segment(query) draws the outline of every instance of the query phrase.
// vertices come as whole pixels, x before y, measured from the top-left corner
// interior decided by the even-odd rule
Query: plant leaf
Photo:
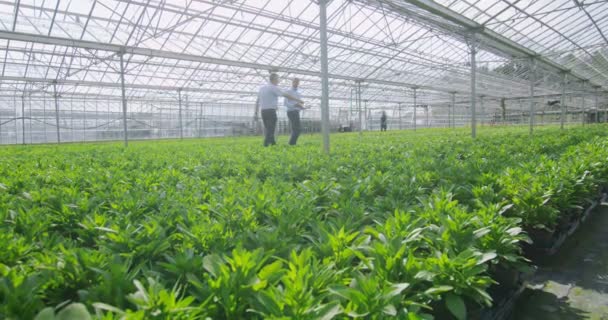
[[[440,286],[438,286],[430,288],[425,291],[425,294],[430,294],[428,295],[434,294],[438,294],[451,291],[453,288],[452,286],[444,285]]]
[[[92,319],[87,309],[84,304],[80,303],[72,303],[57,313],[56,320],[88,320]]]
[[[320,320],[330,320],[332,319],[343,312],[341,307],[339,303],[332,303],[324,305],[318,309],[317,316],[318,316]]]
[[[35,320],[55,320],[54,308],[50,307],[46,307],[48,308],[45,308],[38,313],[34,319]]]
[[[383,308],[383,313],[391,316],[395,316],[397,315],[397,311],[395,307],[391,304],[387,305]]]
[[[460,296],[450,293],[448,293],[445,297],[446,306],[451,313],[459,320],[466,320],[467,313],[465,304],[463,300]]]
[[[223,262],[222,258],[219,255],[213,254],[203,257],[203,268],[210,273],[213,277],[218,277],[220,273],[220,269]]]
[[[385,295],[385,297],[390,298],[401,294],[402,292],[403,291],[409,287],[409,283],[397,283],[399,284],[395,284],[391,285],[390,289]]]
[[[432,272],[427,270],[424,270],[419,272],[415,275],[415,279],[425,280],[428,281],[432,281],[436,274]]]
[[[479,261],[478,259],[477,265],[480,265],[485,263],[488,261],[495,259],[497,256],[498,255],[494,252],[488,252],[481,255]]]
[[[474,231],[474,234],[475,238],[480,238],[487,234],[491,231],[490,227],[484,227]]]
[[[103,310],[115,313],[119,315],[123,315],[125,312],[122,310],[116,307],[112,306],[111,305],[99,302],[97,302],[92,304],[95,309]]]
[[[511,228],[506,231],[508,235],[515,236],[521,233],[522,232],[522,228],[518,227],[513,227],[515,228]]]

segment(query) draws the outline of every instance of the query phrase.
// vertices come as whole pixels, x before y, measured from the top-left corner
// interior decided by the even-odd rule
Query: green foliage
[[[453,315],[459,320],[467,320],[467,315],[466,306],[461,296],[450,293],[445,296],[446,306]]]
[[[53,308],[49,307],[42,310],[33,320],[87,320],[92,319],[87,309],[83,304],[79,303],[72,303],[65,307],[55,314]]]
[[[532,138],[522,129],[483,130],[475,141],[463,130],[449,130],[356,135],[335,135],[333,154],[328,157],[319,152],[317,137],[304,137],[297,149],[284,146],[262,149],[258,141],[247,138],[181,141],[133,142],[127,150],[114,143],[33,147],[12,146],[0,150],[0,319],[31,319],[201,319],[432,319],[435,307],[444,307],[456,319],[466,319],[472,308],[491,305],[488,288],[497,283],[490,276],[494,267],[525,270],[529,263],[522,257],[520,244],[531,241],[525,232],[535,229],[554,230],[565,220],[577,215],[608,180],[608,132],[604,126],[589,126],[564,133],[553,128],[540,128]]]

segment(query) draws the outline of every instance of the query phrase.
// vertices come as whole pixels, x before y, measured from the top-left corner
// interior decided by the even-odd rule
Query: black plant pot
[[[572,210],[569,210],[560,216],[557,222],[556,230],[558,234],[561,233],[566,232],[571,228],[572,224],[576,222],[578,219],[576,212]]]
[[[518,287],[520,278],[520,272],[514,268],[510,268],[502,264],[496,265],[491,265],[489,272],[492,279],[499,283],[497,286],[504,290],[510,290],[514,288]]]
[[[550,248],[553,245],[555,237],[555,231],[550,231],[543,229],[533,228],[526,230],[528,234],[533,242],[532,247],[538,249]]]
[[[456,319],[448,309],[444,300],[433,301],[429,305],[432,309],[431,313],[436,320],[454,320]],[[473,301],[467,298],[463,298],[464,300],[467,312],[467,319],[481,319],[480,315],[481,315],[484,309],[480,305]]]
[[[445,305],[445,301],[442,299],[443,300],[439,300],[431,302],[429,306],[432,308],[432,312],[431,312],[435,320],[436,319],[444,319],[448,320],[455,319],[454,317]]]

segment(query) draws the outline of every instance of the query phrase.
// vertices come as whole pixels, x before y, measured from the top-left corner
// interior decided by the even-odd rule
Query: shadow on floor
[[[608,320],[608,207],[598,207],[585,223],[569,238],[556,255],[537,262],[538,270],[531,282],[531,289],[527,290],[526,295],[519,300],[512,320],[539,319],[557,320],[582,319]]]
[[[534,302],[534,308],[516,308],[516,309],[511,319],[516,320],[569,320],[588,319],[588,313],[580,309],[574,308],[568,303],[567,298],[560,298],[552,293],[541,290],[534,290],[528,289],[522,296],[520,299]]]
[[[608,294],[608,207],[599,207],[589,218],[564,245],[556,255],[539,263],[539,267],[538,280],[552,280],[562,283],[575,283],[577,287],[596,291],[600,293]]]

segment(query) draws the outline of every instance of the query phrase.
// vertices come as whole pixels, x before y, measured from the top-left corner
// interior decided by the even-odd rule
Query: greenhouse
[[[341,125],[356,130],[377,129],[380,111],[386,111],[392,129],[501,124],[542,124],[597,122],[606,119],[605,97],[607,68],[605,5],[602,1],[562,1],[474,1],[327,1],[324,19],[320,20],[320,5],[312,1],[10,1],[1,2],[0,46],[3,50],[0,117],[2,144],[95,141],[101,140],[177,138],[254,134],[257,130],[252,118],[257,90],[270,72],[278,72],[283,78],[301,77],[304,97],[313,108],[304,115],[308,131],[320,131],[323,96],[327,97],[329,131],[337,131]],[[322,79],[328,79],[327,93],[322,90]],[[327,71],[322,73],[322,62],[327,62]],[[322,59],[322,49],[327,49],[326,59]]]
[[[606,319],[608,315],[608,144],[608,2],[601,0],[0,0],[0,319]],[[275,97],[268,108],[265,90]]]

